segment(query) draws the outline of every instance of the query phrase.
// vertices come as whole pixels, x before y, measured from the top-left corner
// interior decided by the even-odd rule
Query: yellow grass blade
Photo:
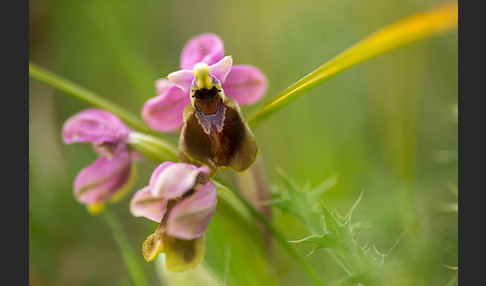
[[[273,99],[255,112],[249,116],[248,123],[252,128],[257,125],[266,118],[303,94],[319,85],[341,72],[364,61],[404,46],[429,37],[449,31],[456,28],[458,24],[458,2],[453,2],[439,6],[427,11],[413,15],[392,24],[378,31],[347,49],[317,69],[307,75],[281,92]]]

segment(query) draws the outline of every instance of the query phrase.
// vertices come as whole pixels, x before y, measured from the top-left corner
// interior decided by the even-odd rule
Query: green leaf
[[[348,252],[352,253],[356,251],[358,247],[358,245],[354,239],[353,234],[349,225],[339,221],[333,213],[331,212],[322,203],[322,213],[324,218],[325,224],[325,231],[328,237],[336,244],[338,249]]]
[[[220,183],[214,182],[218,192],[218,201],[217,208],[206,233],[206,240],[207,254],[205,258],[206,263],[220,276],[221,281],[225,280],[227,285],[276,285],[276,281],[274,276],[269,267],[267,247],[265,240],[260,230],[248,210],[234,194],[227,188]]]
[[[308,263],[288,242],[279,230],[275,228],[267,218],[261,213],[252,206],[242,195],[237,192],[232,192],[234,197],[238,199],[238,204],[242,204],[251,215],[251,220],[255,219],[263,224],[266,229],[272,234],[275,241],[279,243],[283,248],[295,261],[298,264],[305,270],[309,277],[315,285],[323,285],[319,278],[312,267]],[[231,253],[228,246],[225,249],[225,253]],[[240,208],[233,205],[232,209],[235,210]],[[219,208],[224,208],[224,204],[217,203],[222,206]],[[229,190],[226,187],[222,190]],[[221,184],[216,184],[217,188]],[[222,217],[227,217],[225,213]],[[239,211],[240,215],[243,213]],[[255,281],[256,284],[259,281]]]

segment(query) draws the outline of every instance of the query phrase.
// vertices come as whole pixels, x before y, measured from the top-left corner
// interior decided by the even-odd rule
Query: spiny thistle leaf
[[[338,245],[336,244],[334,239],[332,239],[329,235],[325,234],[321,234],[323,235],[311,235],[299,240],[294,241],[290,241],[288,242],[295,243],[308,243],[315,244],[315,248],[314,249],[311,253],[312,253],[316,250],[322,248],[337,248]]]
[[[279,170],[279,173],[285,185],[285,188],[277,189],[274,193],[274,197],[272,200],[275,206],[280,207],[282,211],[286,211],[291,213],[301,220],[307,227],[313,235],[319,235],[324,233],[325,228],[320,205],[318,203],[321,199],[322,194],[336,184],[337,180],[337,176],[332,176],[319,185],[315,189],[310,189],[310,187],[304,188],[299,187],[283,170]]]
[[[352,237],[352,229],[349,223],[351,215],[362,197],[362,193],[346,216],[341,218],[328,210],[321,202],[320,198],[323,192],[335,185],[337,181],[337,177],[333,175],[313,189],[304,189],[298,186],[283,170],[279,170],[280,175],[285,184],[285,188],[280,189],[280,195],[273,198],[274,205],[278,207],[283,206],[283,211],[287,211],[293,214],[301,220],[307,228],[311,234],[306,238],[292,242],[308,243],[312,243],[316,245],[316,249],[323,248],[346,249],[357,248],[357,244]]]
[[[341,281],[346,284],[360,283],[364,285],[373,285],[378,279],[380,271],[378,269],[383,262],[388,253],[382,254],[373,247],[362,247],[355,241],[353,230],[359,227],[360,223],[351,223],[351,218],[363,196],[363,191],[359,196],[346,215],[342,216],[335,212],[330,211],[321,201],[321,196],[324,191],[335,185],[337,181],[336,176],[332,176],[315,188],[307,186],[303,187],[300,186],[281,170],[278,171],[284,183],[284,187],[273,189],[273,197],[270,203],[284,211],[290,212],[302,221],[309,233],[308,237],[288,242],[295,243],[302,243],[313,244],[314,248],[308,253],[308,256],[312,254],[319,249],[326,249],[329,253],[346,272],[349,275]]]
[[[363,190],[360,194],[360,195],[347,214],[344,219],[345,219],[345,223],[343,224],[348,224],[354,211],[360,202],[362,198],[363,194]]]
[[[340,222],[327,208],[322,203],[322,210],[325,223],[326,233],[334,240],[338,247],[344,250],[355,252],[358,246],[358,245],[353,238],[353,234],[349,224],[345,224],[344,222]]]

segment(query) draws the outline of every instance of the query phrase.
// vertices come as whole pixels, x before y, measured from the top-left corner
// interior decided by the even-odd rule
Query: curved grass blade
[[[451,2],[421,13],[415,14],[392,24],[378,31],[352,46],[281,92],[273,99],[248,117],[247,123],[253,128],[271,115],[302,95],[336,75],[349,68],[362,62],[406,45],[456,28],[458,23],[458,2]]]
[[[60,76],[30,62],[29,63],[29,76],[38,80],[55,88],[90,104],[101,108],[111,112],[119,117],[128,124],[142,131],[153,134],[153,131],[146,126],[145,123],[135,116],[121,107],[97,94],[82,87]]]

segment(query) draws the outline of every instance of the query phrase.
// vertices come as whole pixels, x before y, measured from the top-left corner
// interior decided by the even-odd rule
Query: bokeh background
[[[364,222],[367,227],[356,231],[356,240],[363,245],[368,242],[384,253],[401,239],[386,259],[384,271],[394,285],[439,285],[454,284],[458,259],[457,167],[458,127],[458,33],[454,31],[421,41],[360,64],[340,74],[296,100],[256,127],[254,131],[269,184],[278,187],[282,182],[276,170],[280,168],[301,185],[316,186],[331,175],[337,175],[340,181],[321,198],[328,208],[345,214],[363,191],[363,197],[352,219]],[[29,60],[111,100],[139,116],[143,102],[155,95],[154,81],[178,69],[181,49],[189,38],[204,32],[213,32],[223,38],[226,55],[233,55],[234,63],[256,65],[267,75],[270,85],[262,103],[358,41],[392,22],[446,2],[441,0],[381,1],[291,0],[199,1],[29,0]],[[72,183],[77,172],[94,161],[97,156],[89,145],[63,145],[61,138],[62,123],[71,115],[90,106],[31,78],[29,82],[29,273],[31,285],[130,285],[129,275],[111,232],[102,216],[92,216],[73,198]],[[155,230],[156,224],[143,218],[133,218],[128,211],[130,195],[110,208],[119,220],[137,254],[144,239]],[[311,285],[307,275],[278,244],[274,244],[272,265],[269,271],[281,285]],[[334,281],[346,275],[326,251],[320,250],[305,258],[324,281]],[[305,228],[292,216],[274,209],[272,222],[291,241],[307,236]],[[133,191],[145,185],[156,163],[143,161],[138,163],[139,175]],[[151,285],[159,285],[158,264],[145,262],[140,254],[140,262]],[[216,273],[224,273],[224,265],[211,262],[216,248],[209,245],[205,256]],[[231,232],[222,228],[212,229],[211,236],[225,237],[231,243]],[[309,245],[293,245],[304,256],[313,248]],[[243,114],[249,114],[257,106],[242,106]],[[160,134],[164,138],[177,143],[177,135]],[[241,264],[252,264],[242,259]]]

